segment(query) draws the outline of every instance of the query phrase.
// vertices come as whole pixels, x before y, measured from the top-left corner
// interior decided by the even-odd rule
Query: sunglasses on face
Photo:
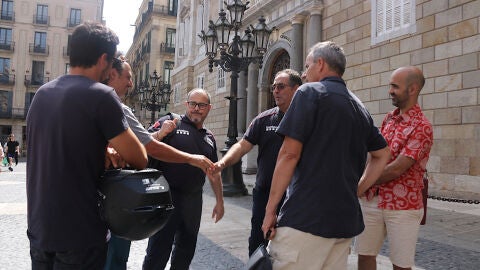
[[[278,83],[276,84],[272,84],[270,88],[271,93],[272,92],[276,89],[279,89],[277,90],[281,91],[287,87],[288,85],[282,83]]]
[[[199,103],[192,101],[187,101],[187,104],[190,109],[194,109],[198,106],[199,109],[201,110],[206,109],[209,104],[205,103]]]

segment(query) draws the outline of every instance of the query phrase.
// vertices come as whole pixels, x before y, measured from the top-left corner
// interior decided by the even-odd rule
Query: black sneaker
[[[11,167],[7,168],[11,171],[13,171],[13,168]]]

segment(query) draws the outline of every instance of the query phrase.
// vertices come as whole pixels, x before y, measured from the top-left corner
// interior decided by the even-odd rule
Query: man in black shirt
[[[257,144],[259,148],[257,162],[258,169],[256,177],[256,182],[253,191],[253,200],[251,224],[251,233],[249,239],[249,257],[253,253],[260,244],[264,242],[263,234],[261,227],[265,213],[265,209],[270,189],[272,177],[279,150],[283,141],[282,137],[275,133],[278,125],[286,112],[295,93],[302,82],[299,72],[289,69],[285,69],[276,74],[271,90],[277,106],[261,113],[252,121],[243,138],[238,142],[234,144],[222,159],[215,164],[217,170],[221,170],[236,163]]]
[[[159,162],[157,169],[161,170],[169,184],[173,202],[175,208],[166,225],[158,232],[149,239],[146,255],[143,264],[143,270],[164,269],[171,253],[171,269],[182,270],[188,270],[195,251],[197,237],[200,225],[202,209],[202,195],[206,172],[216,197],[216,204],[212,212],[212,217],[217,222],[223,217],[224,208],[221,177],[219,172],[214,172],[209,168],[201,169],[186,164]],[[210,96],[206,90],[196,88],[187,93],[186,112],[180,119],[170,120],[169,116],[161,117],[148,131],[156,132],[154,137],[184,152],[205,156],[214,162],[218,161],[216,143],[214,137],[210,130],[206,129],[203,124],[212,106],[210,102]]]
[[[26,178],[28,235],[33,269],[102,269],[105,263],[107,248],[107,225],[99,214],[97,185],[100,177],[108,165],[106,149],[108,144],[114,148],[120,157],[133,168],[142,169],[147,166],[147,155],[145,149],[130,129],[123,113],[119,99],[112,88],[99,82],[105,80],[111,68],[118,41],[116,34],[102,24],[93,22],[85,22],[74,29],[70,41],[70,61],[71,67],[68,75],[64,75],[41,86],[36,93],[27,115],[27,173]]]
[[[346,269],[351,238],[359,234],[364,227],[358,196],[377,180],[390,156],[386,142],[374,124],[370,115],[359,99],[348,90],[342,78],[346,65],[346,59],[342,48],[327,40],[314,45],[307,56],[305,76],[308,83],[302,85],[297,91],[288,110],[276,131],[285,138],[279,152],[262,229],[265,235],[271,230],[269,251],[273,258],[273,269]],[[277,220],[277,208],[286,189],[288,189]],[[367,157],[369,152],[370,158],[367,164]]]
[[[14,160],[18,160],[19,146],[19,142],[15,140],[15,137],[13,133],[9,135],[9,139],[6,145],[7,146],[5,152],[6,150],[7,155],[9,170],[12,171],[13,171],[12,164]],[[18,163],[18,162],[19,161],[15,162]]]

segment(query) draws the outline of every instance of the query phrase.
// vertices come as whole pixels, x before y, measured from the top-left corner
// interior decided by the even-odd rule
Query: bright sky
[[[135,27],[130,25],[134,25],[142,0],[105,0],[104,5],[103,16],[106,21],[106,25],[114,31],[119,37],[120,42],[117,48],[118,51],[122,51],[125,55],[127,53],[128,49],[132,43]]]

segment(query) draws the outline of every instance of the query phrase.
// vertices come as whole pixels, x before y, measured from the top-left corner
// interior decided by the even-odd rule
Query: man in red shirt
[[[422,112],[418,103],[418,96],[425,82],[421,69],[412,66],[399,68],[392,73],[390,80],[390,88],[389,92],[393,105],[398,108],[388,113],[383,121],[381,131],[389,145],[391,153],[391,159],[374,186],[367,191],[361,198],[362,211],[364,216],[365,228],[364,232],[358,236],[355,245],[358,256],[358,270],[376,269],[376,257],[387,235],[389,242],[390,258],[394,270],[403,269],[412,269],[414,264],[415,248],[424,207],[422,199],[423,177],[433,141],[433,134],[432,125]]]

